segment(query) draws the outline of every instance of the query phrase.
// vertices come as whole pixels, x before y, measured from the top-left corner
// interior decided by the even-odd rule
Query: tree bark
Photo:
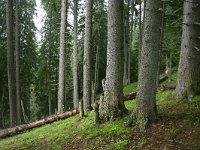
[[[26,116],[23,102],[21,99],[21,105],[23,118],[25,123],[29,122],[28,121],[28,118]]]
[[[82,99],[79,103],[79,107],[80,117],[83,118],[84,116],[84,110],[83,105],[83,101]]]
[[[14,105],[15,101],[15,84],[14,67],[14,57],[13,40],[13,36],[14,38],[13,31],[13,1],[11,0],[7,0],[6,7],[6,16],[7,34],[7,62],[8,80],[9,97],[9,101],[10,117],[10,127],[13,127],[15,124],[15,109]]]
[[[167,55],[166,58],[166,66],[165,73],[168,78],[168,83],[170,83],[172,79],[171,80],[172,76],[172,65],[171,60],[172,62],[171,58],[172,60],[171,56],[172,58],[172,54],[171,52],[169,58]]]
[[[78,89],[78,79],[77,64],[78,66],[77,61],[77,49],[78,51],[77,44],[77,36],[78,20],[78,0],[74,0],[74,41],[73,56],[73,88],[74,86],[73,91],[73,98],[74,108],[75,110],[79,108],[78,104],[79,105]]]
[[[0,131],[0,139],[9,136],[17,134],[31,129],[42,126],[43,125],[47,124],[60,120],[68,118],[72,116],[75,116],[73,115],[80,113],[76,110],[75,110],[61,114],[53,116],[40,120],[28,124],[24,124],[19,126],[13,127],[15,128],[10,128],[3,130]]]
[[[147,126],[150,121],[156,117],[156,97],[155,99],[156,91],[157,74],[158,68],[159,55],[161,30],[160,31],[162,16],[162,12],[158,10],[162,9],[162,4],[161,0],[152,0],[150,1],[146,1],[145,12],[144,20],[143,35],[142,43],[141,62],[139,72],[138,91],[136,99],[137,108],[136,115],[137,121],[140,126],[141,131],[142,130],[146,129]]]
[[[100,124],[99,111],[99,104],[97,101],[94,106],[94,121],[95,125],[99,125]]]
[[[96,55],[95,66],[94,81],[93,83],[92,81],[92,95],[91,102],[94,103],[95,101],[96,92],[98,87],[97,82],[98,84],[98,73],[99,67],[98,69],[99,65],[98,63],[99,59],[99,47],[97,44],[97,50]]]
[[[178,76],[176,89],[174,95],[175,97],[180,98],[188,98],[200,93],[200,58],[200,43],[198,38],[200,35],[200,25],[199,27],[200,20],[199,16],[200,12],[200,1],[196,0],[192,0],[188,1],[184,1],[183,23],[183,28],[182,39],[181,50],[179,66],[178,72]]]
[[[162,2],[162,11],[161,9],[162,13],[162,22],[160,30],[161,29],[160,43],[159,56],[158,70],[157,75],[157,89],[159,87],[159,83],[161,82],[159,82],[160,78],[160,69],[161,59],[160,61],[163,46],[163,42],[164,32],[164,25],[165,11],[165,4],[166,3]],[[168,78],[169,80],[169,75]]]
[[[18,35],[19,28],[18,19],[19,21],[18,11],[19,1],[17,0],[15,2],[15,44],[16,60],[16,123],[17,125],[21,124],[21,106],[20,102],[21,104],[20,95],[20,76],[19,65],[20,67],[19,62],[19,33]]]
[[[139,9],[139,42],[138,57],[138,73],[140,69],[141,58],[142,44],[142,0],[140,0]],[[144,13],[143,14],[144,16]],[[138,74],[139,76],[139,73]]]
[[[64,72],[65,56],[65,35],[66,19],[66,8],[67,2],[66,0],[62,0],[61,11],[61,19],[60,36],[60,43],[59,60],[59,75],[58,96],[58,114],[59,114],[63,113],[63,109],[64,105],[63,106],[64,96]]]
[[[53,115],[52,114],[52,99],[51,101],[52,97],[52,87],[50,81],[51,83],[52,77],[52,71],[55,70],[51,68],[52,60],[52,51],[53,47],[52,49],[52,44],[49,45],[48,58],[48,84],[49,82],[48,87],[48,108],[49,116]],[[50,12],[50,16],[49,29],[49,37],[52,37],[52,25],[53,15],[53,11],[51,8]]]
[[[106,79],[105,84],[105,86],[103,81],[103,85],[104,92],[103,96],[100,102],[100,118],[105,121],[110,120],[112,121],[115,118],[122,116],[126,111],[123,100],[123,36],[124,38],[123,29],[123,0],[119,0],[116,4],[116,0],[108,0],[108,37],[107,58]]]
[[[83,95],[84,111],[86,112],[90,110],[91,110],[91,55],[91,42],[92,24],[92,10],[93,0],[87,0],[86,3],[86,11],[85,24],[85,28],[84,45],[84,50],[83,73]]]
[[[130,45],[129,36],[130,36],[129,31],[130,31],[129,20],[130,0],[127,0],[127,4],[125,6],[124,13],[125,11],[124,16],[124,70],[123,81],[123,85],[127,85],[128,81],[128,54],[130,53],[128,53]]]

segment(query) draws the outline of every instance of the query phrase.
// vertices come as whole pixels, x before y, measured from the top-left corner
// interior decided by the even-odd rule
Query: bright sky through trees
[[[43,20],[43,16],[44,18],[45,13],[41,5],[41,0],[36,0],[36,6],[37,4],[34,18],[34,20],[37,30],[36,34],[37,40],[39,43],[41,41],[42,35],[41,30],[44,23]]]

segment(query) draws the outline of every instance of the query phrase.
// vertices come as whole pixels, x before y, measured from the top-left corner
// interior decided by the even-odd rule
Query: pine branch
[[[196,22],[196,23],[193,24],[199,26],[200,26],[200,22]]]
[[[199,52],[200,52],[200,49],[198,47],[194,47],[194,49]]]

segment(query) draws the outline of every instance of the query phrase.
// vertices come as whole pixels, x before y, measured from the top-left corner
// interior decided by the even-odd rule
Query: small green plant
[[[62,148],[62,146],[60,145],[55,144],[54,146],[53,144],[53,149],[57,150],[61,150]]]
[[[173,134],[176,135],[180,133],[180,129],[176,127],[172,127],[172,129],[171,129]]]
[[[141,146],[145,144],[146,144],[146,140],[145,139],[141,139],[138,141],[138,145]]]
[[[121,149],[125,147],[123,146],[126,146],[128,142],[126,141],[128,140],[117,140],[115,144],[114,142],[114,145],[116,149]]]

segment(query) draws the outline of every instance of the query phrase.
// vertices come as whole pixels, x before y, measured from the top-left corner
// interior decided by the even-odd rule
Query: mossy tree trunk
[[[192,0],[188,1],[184,1],[183,23],[182,43],[181,48],[180,61],[179,63],[178,76],[176,89],[174,95],[178,98],[188,98],[192,97],[196,94],[200,93],[200,16],[199,18],[200,10],[200,1],[198,0]]]
[[[161,33],[162,14],[161,7],[162,9],[162,4],[161,0],[152,0],[150,1],[146,1],[145,12],[144,20],[143,35],[142,44],[141,59],[139,73],[139,78],[137,94],[136,101],[137,106],[136,115],[137,121],[140,126],[141,130],[144,130],[147,126],[149,122],[150,121],[156,117],[156,87],[159,58],[160,41]]]
[[[123,52],[124,54],[123,47],[123,36],[124,38],[123,29],[123,0],[120,0],[116,2],[115,0],[108,0],[108,37],[107,58],[106,79],[104,89],[104,93],[103,97],[100,102],[100,118],[103,120],[112,120],[115,118],[122,116],[126,110],[124,105],[123,98]]]

